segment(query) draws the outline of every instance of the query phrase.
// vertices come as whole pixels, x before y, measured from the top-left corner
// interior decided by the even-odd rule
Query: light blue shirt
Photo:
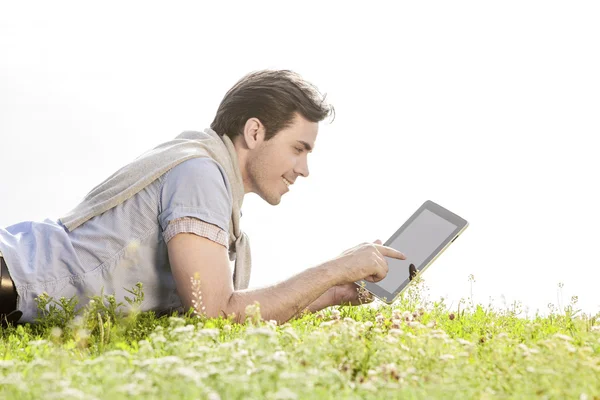
[[[152,310],[160,313],[183,309],[171,271],[163,233],[171,220],[184,217],[194,217],[219,227],[227,232],[232,211],[232,192],[226,174],[216,162],[208,158],[195,158],[183,162],[170,170],[138,193],[121,204],[91,219],[70,233],[59,221],[50,220],[21,222],[0,230],[0,251],[4,257],[18,294],[17,308],[23,312],[22,322],[33,322],[37,315],[36,297],[45,292],[55,299],[78,296],[80,307],[88,303],[90,295],[99,295],[103,286],[105,294],[114,294],[117,301],[126,304],[123,296],[133,296],[124,290],[133,288],[137,282],[142,282],[145,296],[142,311]]]

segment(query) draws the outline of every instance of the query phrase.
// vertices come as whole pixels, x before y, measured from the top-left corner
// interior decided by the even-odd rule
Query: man
[[[277,205],[297,178],[309,176],[307,156],[314,149],[320,121],[333,114],[333,109],[314,86],[292,71],[263,70],[246,75],[227,92],[209,129],[199,132],[186,132],[140,156],[94,188],[76,208],[59,220],[27,221],[0,230],[0,260],[2,267],[0,294],[0,318],[12,322],[33,322],[37,314],[35,298],[44,292],[54,298],[78,296],[82,307],[91,295],[112,292],[119,302],[138,281],[143,283],[145,299],[142,309],[164,312],[194,308],[209,317],[233,314],[243,322],[246,305],[260,302],[262,317],[283,323],[305,309],[316,311],[332,305],[360,303],[355,280],[379,281],[386,276],[388,268],[384,256],[406,259],[402,253],[381,245],[381,241],[359,244],[333,259],[312,267],[283,282],[264,288],[247,290],[251,265],[248,239],[239,226],[244,193],[255,193],[272,205]],[[228,262],[235,259],[233,272]]]

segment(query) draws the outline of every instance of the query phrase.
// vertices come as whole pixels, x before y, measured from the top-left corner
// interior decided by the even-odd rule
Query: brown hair
[[[321,94],[315,86],[305,80],[298,74],[289,70],[263,70],[249,73],[237,82],[226,94],[220,104],[215,117],[210,127],[220,135],[227,134],[233,141],[236,136],[243,134],[244,126],[249,118],[258,118],[265,127],[266,132],[265,140],[269,140],[292,123],[296,112],[311,122],[320,122],[330,115],[335,117],[334,108],[325,101],[325,96]]]

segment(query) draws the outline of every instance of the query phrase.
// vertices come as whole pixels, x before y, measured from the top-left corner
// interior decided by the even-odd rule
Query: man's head
[[[274,205],[279,204],[282,195],[288,190],[286,181],[292,185],[298,176],[309,176],[307,156],[314,146],[318,131],[318,123],[334,113],[333,107],[326,103],[325,97],[320,94],[316,87],[304,80],[296,73],[286,70],[263,70],[246,75],[228,91],[221,103],[211,127],[217,134],[229,136],[235,145],[242,174],[246,193],[254,192],[270,204]]]

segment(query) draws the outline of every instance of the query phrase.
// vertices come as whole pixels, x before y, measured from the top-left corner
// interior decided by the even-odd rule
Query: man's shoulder
[[[226,196],[229,202],[232,202],[232,189],[225,170],[213,159],[206,157],[196,157],[184,161],[169,170],[163,177],[162,188],[170,192],[174,191],[192,193],[204,192],[203,196],[214,197],[214,201]]]
[[[182,162],[170,169],[165,175],[165,177],[186,177],[199,178],[211,180],[211,179],[218,178],[224,181],[227,186],[229,185],[228,179],[225,171],[220,164],[211,158],[207,157],[195,157]]]
[[[209,158],[193,158],[182,162],[165,174],[160,191],[160,209],[159,222],[165,231],[170,221],[179,218],[192,217],[220,227],[222,230],[227,230],[231,216],[233,204],[232,192],[225,173],[215,161]]]

